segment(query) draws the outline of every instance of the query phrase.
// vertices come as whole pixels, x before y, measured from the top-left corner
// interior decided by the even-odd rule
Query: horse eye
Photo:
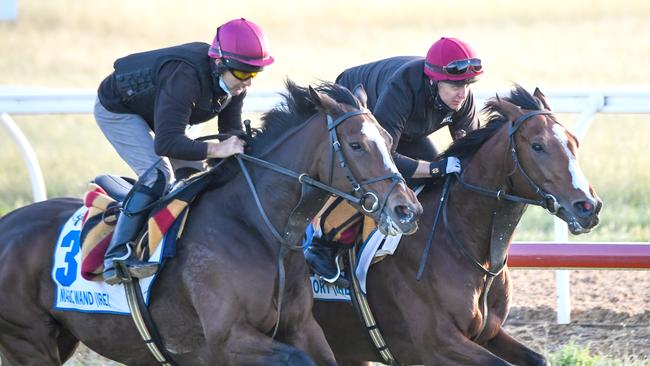
[[[532,146],[533,150],[539,152],[544,151],[544,147],[539,143],[533,143]]]
[[[357,142],[352,142],[354,143],[350,143],[350,147],[354,150],[360,150],[361,148],[361,144]]]

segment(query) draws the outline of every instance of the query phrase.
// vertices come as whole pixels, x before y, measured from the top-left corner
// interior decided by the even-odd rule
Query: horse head
[[[355,206],[362,212],[370,216],[377,221],[379,230],[385,234],[394,235],[402,233],[411,234],[417,230],[417,220],[422,212],[422,208],[414,193],[407,187],[390,154],[392,143],[391,137],[379,124],[366,106],[367,98],[362,86],[355,88],[350,103],[338,102],[329,95],[343,88],[333,84],[325,84],[316,89],[309,88],[310,98],[317,110],[328,116],[328,127],[330,131],[330,142],[334,152],[318,166],[320,178],[341,189],[349,189],[351,183],[355,194],[361,198]],[[341,157],[337,163],[333,162],[339,153]]]
[[[510,175],[514,193],[526,198],[539,201],[549,212],[559,217],[567,223],[571,233],[576,235],[588,232],[598,224],[602,202],[583,173],[578,162],[578,151],[579,143],[576,137],[557,121],[556,115],[552,113],[545,96],[538,88],[532,96],[522,88],[517,86],[509,97],[491,99],[486,105],[486,110],[502,114],[509,122],[510,151],[513,166]]]

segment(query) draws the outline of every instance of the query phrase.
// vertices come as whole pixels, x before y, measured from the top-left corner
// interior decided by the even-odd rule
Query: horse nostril
[[[597,203],[595,211],[596,214],[599,214],[602,208],[603,204],[601,200],[597,200]]]
[[[401,223],[407,223],[412,221],[414,217],[415,216],[413,211],[407,206],[401,205],[397,205],[394,210],[398,218]]]
[[[588,201],[579,201],[573,204],[579,217],[585,217],[589,216],[593,213],[595,209],[595,205]]]

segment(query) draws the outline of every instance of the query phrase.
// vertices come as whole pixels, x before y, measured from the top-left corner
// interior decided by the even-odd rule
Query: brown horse
[[[174,259],[168,262],[154,283],[149,307],[165,347],[177,365],[290,365],[337,364],[322,332],[311,313],[312,301],[306,266],[301,250],[290,250],[284,259],[286,278],[283,307],[278,315],[276,292],[279,287],[277,263],[281,246],[255,203],[257,196],[273,228],[286,228],[291,211],[299,200],[301,185],[310,177],[328,183],[339,191],[351,192],[351,179],[363,200],[358,201],[384,230],[408,233],[416,230],[418,217],[422,209],[414,195],[403,182],[390,158],[390,140],[365,107],[365,92],[357,90],[354,95],[344,88],[326,82],[315,90],[302,88],[288,82],[285,103],[265,115],[262,132],[253,140],[251,154],[288,169],[306,174],[295,180],[263,166],[246,162],[258,195],[252,194],[242,174],[237,173],[219,188],[205,191],[192,206]],[[130,365],[158,365],[141,339],[129,316],[52,310],[55,286],[51,276],[53,248],[62,225],[82,203],[78,199],[60,198],[34,204],[15,210],[0,219],[0,352],[3,366],[60,365],[69,358],[80,341],[103,356]],[[300,239],[309,220],[321,207],[327,192],[318,191],[309,197],[310,204],[301,219],[304,223],[284,233],[283,240],[294,237]],[[271,337],[279,316],[276,338]],[[237,162],[228,162],[231,169],[237,169]],[[333,143],[337,151],[330,152]]]
[[[507,334],[502,327],[508,313],[511,290],[508,271],[505,261],[512,234],[527,204],[536,204],[546,208],[567,222],[572,234],[586,233],[597,224],[602,203],[582,173],[577,161],[578,140],[559,124],[551,111],[544,96],[537,88],[533,96],[517,85],[508,97],[491,99],[486,106],[490,121],[485,126],[454,142],[443,155],[461,157],[464,169],[460,177],[451,177],[449,183],[426,187],[419,197],[425,209],[421,220],[428,228],[403,238],[395,253],[370,268],[367,280],[367,300],[392,359],[380,356],[350,303],[315,301],[314,312],[338,360],[348,360],[350,364],[366,364],[358,361],[376,361],[399,364],[452,365],[546,365],[545,359]],[[445,185],[449,190],[435,231],[431,231]],[[430,255],[425,267],[420,267],[429,237],[433,237]],[[423,269],[421,281],[416,280],[419,267]]]

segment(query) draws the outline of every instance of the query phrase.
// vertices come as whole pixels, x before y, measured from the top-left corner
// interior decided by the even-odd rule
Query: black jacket
[[[429,79],[424,73],[424,58],[413,56],[401,56],[386,59],[354,67],[346,70],[338,76],[336,82],[352,90],[357,84],[363,84],[368,96],[368,106],[378,121],[393,138],[393,157],[400,172],[407,178],[412,176],[417,167],[417,160],[399,154],[396,150],[399,142],[418,140],[445,126],[449,127],[453,139],[459,136],[462,130],[468,132],[477,128],[479,123],[475,108],[473,96],[470,92],[462,107],[457,111],[452,111],[442,103],[433,101],[437,93],[437,85],[430,85]]]
[[[207,55],[209,44],[196,42],[167,48],[134,54],[116,60],[114,66],[115,71],[101,83],[98,92],[99,100],[106,109],[115,113],[130,113],[139,115],[146,121],[155,133],[155,148],[158,155],[187,160],[201,160],[207,157],[207,143],[195,141],[185,135],[185,126],[205,122],[219,115],[218,126],[220,132],[229,132],[235,130],[242,131],[241,114],[245,93],[236,96],[221,110],[221,104],[226,100],[226,94],[219,86],[214,71],[212,59]]]

